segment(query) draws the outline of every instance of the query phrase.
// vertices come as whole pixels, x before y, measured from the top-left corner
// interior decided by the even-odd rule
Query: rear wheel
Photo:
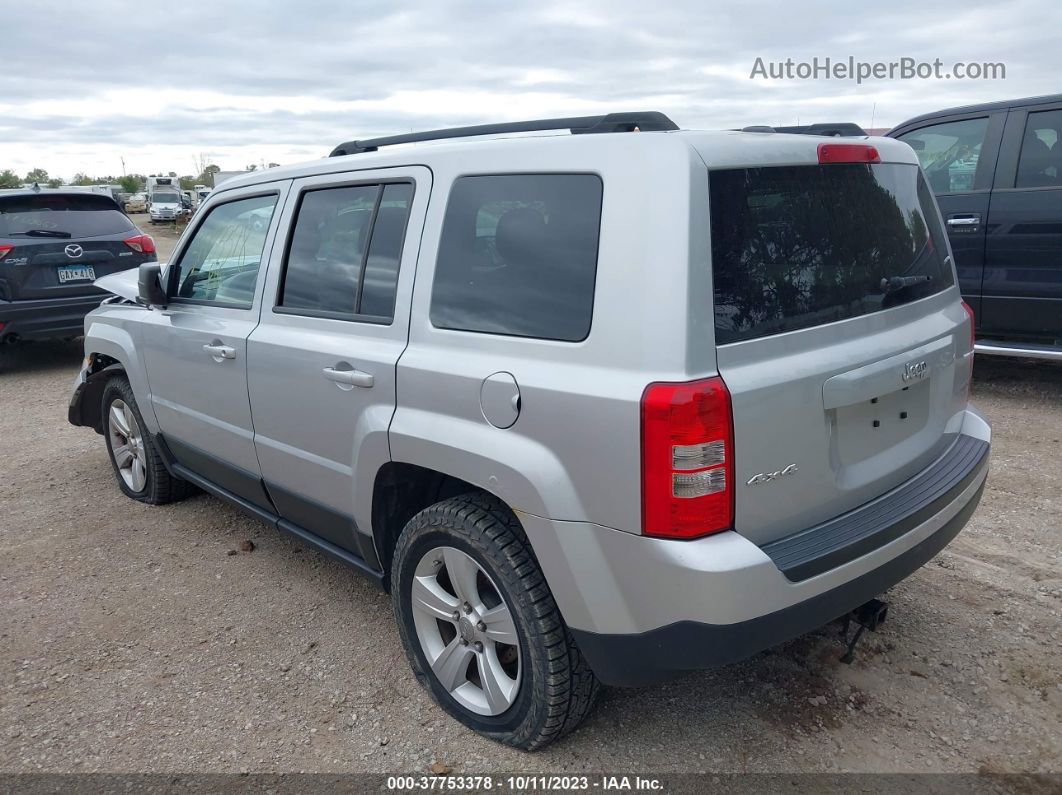
[[[526,750],[537,749],[573,730],[588,715],[600,686],[582,657],[566,627],[518,521],[504,504],[489,495],[467,495],[442,501],[420,512],[407,524],[396,545],[392,568],[392,592],[400,633],[414,673],[439,705],[467,726],[492,739]]]
[[[191,490],[190,484],[169,474],[156,445],[147,430],[128,381],[123,377],[114,377],[107,383],[102,396],[102,411],[104,434],[111,463],[121,491],[133,499],[152,504],[162,504],[183,499]]]

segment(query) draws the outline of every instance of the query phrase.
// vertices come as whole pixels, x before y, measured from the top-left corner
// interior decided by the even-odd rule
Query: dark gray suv
[[[106,293],[92,285],[96,278],[139,266],[156,258],[153,239],[139,231],[111,197],[83,191],[31,190],[0,191],[0,342],[80,336],[85,315],[100,304]]]

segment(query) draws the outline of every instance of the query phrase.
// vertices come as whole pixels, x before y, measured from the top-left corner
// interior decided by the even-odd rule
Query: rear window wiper
[[[883,278],[880,283],[880,287],[883,293],[887,294],[898,291],[905,288],[920,284],[931,282],[933,277],[929,275],[920,275],[918,276],[895,276]]]
[[[72,234],[64,231],[44,229],[31,229],[18,232],[10,232],[9,236],[45,237],[61,238],[66,239],[71,238]]]

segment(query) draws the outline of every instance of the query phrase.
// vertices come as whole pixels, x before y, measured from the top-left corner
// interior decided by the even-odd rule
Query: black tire
[[[400,635],[414,673],[436,702],[464,725],[493,740],[528,751],[538,749],[574,730],[589,713],[601,686],[581,654],[563,620],[519,521],[502,501],[485,494],[467,494],[436,503],[411,518],[396,543],[391,570],[391,589]],[[490,577],[510,610],[519,638],[521,662],[520,683],[513,705],[495,717],[476,714],[456,701],[436,678],[418,639],[412,616],[411,592],[413,576],[419,561],[436,547],[454,547],[471,556]]]
[[[161,455],[143,420],[130,385],[125,377],[117,376],[110,379],[104,389],[101,400],[101,415],[109,459],[120,489],[128,497],[149,504],[165,504],[183,499],[192,492],[192,484],[171,475],[166,468]],[[112,445],[112,434],[108,432],[108,418],[113,404],[118,400],[122,401],[133,413],[141,431],[140,437],[145,461],[146,482],[143,488],[135,490],[125,481],[120,473]]]

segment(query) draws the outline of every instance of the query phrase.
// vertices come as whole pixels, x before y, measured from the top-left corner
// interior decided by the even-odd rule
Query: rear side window
[[[300,204],[287,257],[284,277],[278,306],[286,311],[347,319],[392,320],[398,269],[413,190],[410,183],[392,183],[384,185],[363,185],[313,190],[304,194]]]
[[[435,273],[430,314],[432,325],[442,328],[566,341],[585,340],[591,326],[602,198],[602,182],[596,175],[574,174],[465,176],[454,181],[446,210]]]
[[[1062,128],[1062,109],[1029,113],[1021,149],[1016,178],[1016,188],[1039,187],[1062,187],[1062,144],[1059,139]]]
[[[837,164],[724,170],[710,172],[711,225],[716,341],[720,344],[757,338],[855,317],[920,299],[953,285],[953,275],[940,222],[929,190],[917,166],[900,164]]]
[[[25,238],[79,238],[124,233],[135,229],[134,225],[115,205],[109,198],[91,194],[79,195],[51,195],[43,193],[35,196],[14,196],[0,198],[0,237]]]

